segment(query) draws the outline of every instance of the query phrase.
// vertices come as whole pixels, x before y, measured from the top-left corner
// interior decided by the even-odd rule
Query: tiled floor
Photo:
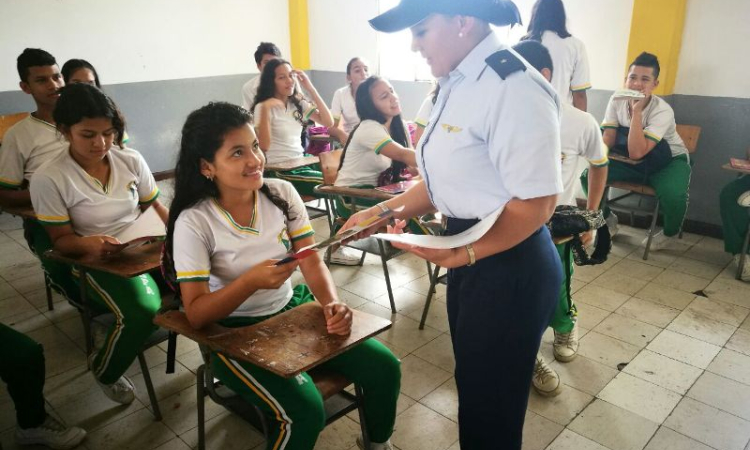
[[[734,267],[718,240],[689,235],[670,249],[653,253],[649,261],[642,261],[638,245],[645,232],[622,226],[609,261],[604,265],[576,269],[573,283],[580,312],[581,344],[579,356],[569,364],[551,363],[566,384],[561,395],[550,400],[531,393],[525,431],[524,450],[690,450],[695,449],[750,450],[750,284],[733,280]],[[165,350],[154,347],[147,354],[165,420],[155,423],[150,413],[140,368],[135,364],[129,372],[140,390],[137,400],[129,406],[116,406],[104,397],[85,368],[83,334],[77,313],[57,297],[54,312],[47,311],[41,269],[26,248],[18,220],[0,214],[0,320],[44,343],[47,364],[46,396],[49,408],[69,423],[87,428],[89,435],[81,449],[193,449],[197,443],[193,370],[202,362],[196,347],[186,340],[180,340],[177,373],[165,375]],[[391,317],[379,260],[368,256],[364,267],[333,267],[332,271],[343,299],[352,307],[394,319],[393,328],[379,337],[402,359],[403,376],[397,428],[391,441],[401,450],[458,450],[456,388],[452,373],[454,364],[446,322],[444,287],[440,287],[424,331],[417,330],[428,282],[424,261],[405,255],[389,263],[399,312]],[[209,401],[207,408],[208,447],[214,449],[264,449],[263,437],[236,417]],[[316,450],[354,450],[358,426],[352,414],[324,430]],[[0,440],[3,449],[13,449],[14,412],[4,385],[0,390]],[[551,333],[545,334],[542,352],[551,361]],[[324,223],[316,222],[316,228],[327,231]],[[617,368],[620,363],[628,363],[621,372]]]

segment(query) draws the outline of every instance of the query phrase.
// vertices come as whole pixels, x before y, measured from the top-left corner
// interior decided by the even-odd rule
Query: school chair
[[[353,210],[357,211],[357,201],[378,199],[382,200],[389,198],[387,194],[371,189],[363,189],[332,186],[338,174],[338,169],[343,149],[319,154],[321,169],[323,174],[324,184],[316,187],[315,192],[323,195],[327,204],[327,208],[330,212],[329,225],[332,234],[345,223],[346,219],[340,216],[336,209],[336,201],[341,201],[350,204]],[[380,257],[384,275],[392,313],[397,314],[387,262],[392,259],[404,253],[404,252],[381,240],[370,237],[356,241],[350,242],[346,246],[362,252],[362,256],[358,265],[363,265],[365,257],[369,253]],[[330,246],[325,255],[326,263],[330,263]],[[428,274],[432,272],[430,267]]]
[[[4,135],[13,125],[27,117],[30,113],[25,112],[19,113],[3,115],[0,115],[0,145]]]
[[[608,206],[625,210],[631,215],[631,225],[633,221],[634,212],[643,212],[647,214],[651,214],[652,218],[648,234],[647,242],[642,259],[647,261],[653,236],[656,234],[656,225],[659,212],[660,204],[655,191],[651,186],[644,184],[619,181],[607,182],[603,196],[602,207]],[[696,153],[698,141],[701,131],[701,127],[693,125],[683,125],[677,124],[676,129],[677,133],[682,139],[690,155]],[[652,198],[655,202],[653,209],[648,209],[640,208],[640,199],[637,207],[629,207],[618,202],[636,194],[641,198]],[[612,199],[608,199],[610,188],[615,188],[627,192]],[[678,237],[682,238],[682,226]]]
[[[196,371],[198,431],[198,450],[205,450],[205,396],[207,395],[216,403],[236,413],[268,438],[268,420],[262,410],[255,405],[244,400],[237,394],[214,377],[211,362],[211,351],[205,345],[199,345],[204,362]],[[326,426],[355,410],[359,412],[360,426],[366,450],[370,448],[363,407],[363,391],[359,385],[354,384],[354,395],[345,389],[353,383],[340,374],[322,369],[313,369],[308,372],[324,401],[324,407],[326,415]]]

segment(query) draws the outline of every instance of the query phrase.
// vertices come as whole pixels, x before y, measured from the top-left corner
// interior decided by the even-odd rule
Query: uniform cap
[[[520,24],[521,20],[519,12],[515,4],[510,0],[401,0],[397,6],[370,20],[370,24],[375,30],[389,33],[399,31],[413,26],[422,21],[431,14],[436,13],[450,15],[460,15],[476,17],[497,26]]]

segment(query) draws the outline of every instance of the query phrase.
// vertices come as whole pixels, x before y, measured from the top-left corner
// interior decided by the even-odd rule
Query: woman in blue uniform
[[[397,215],[397,225],[390,231],[400,232],[408,218],[437,210],[447,217],[447,235],[453,235],[466,230],[504,205],[504,209],[489,232],[472,244],[448,250],[408,247],[410,252],[449,269],[447,308],[456,365],[455,376],[458,388],[461,448],[471,450],[521,449],[523,425],[537,349],[554,309],[562,275],[559,258],[545,225],[554,210],[557,194],[562,192],[560,169],[559,101],[551,86],[515,52],[503,45],[489,26],[519,23],[519,13],[513,2],[501,0],[402,0],[398,6],[369,21],[375,29],[389,33],[411,27],[413,50],[421,53],[439,80],[440,92],[417,150],[418,167],[425,180],[405,193],[352,216],[345,229],[384,210],[405,206]]]

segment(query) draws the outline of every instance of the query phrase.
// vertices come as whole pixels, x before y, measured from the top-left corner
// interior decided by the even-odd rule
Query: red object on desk
[[[410,188],[418,182],[417,180],[410,180],[388,185],[377,187],[374,189],[379,191],[384,192],[391,194],[399,194],[404,192]]]

